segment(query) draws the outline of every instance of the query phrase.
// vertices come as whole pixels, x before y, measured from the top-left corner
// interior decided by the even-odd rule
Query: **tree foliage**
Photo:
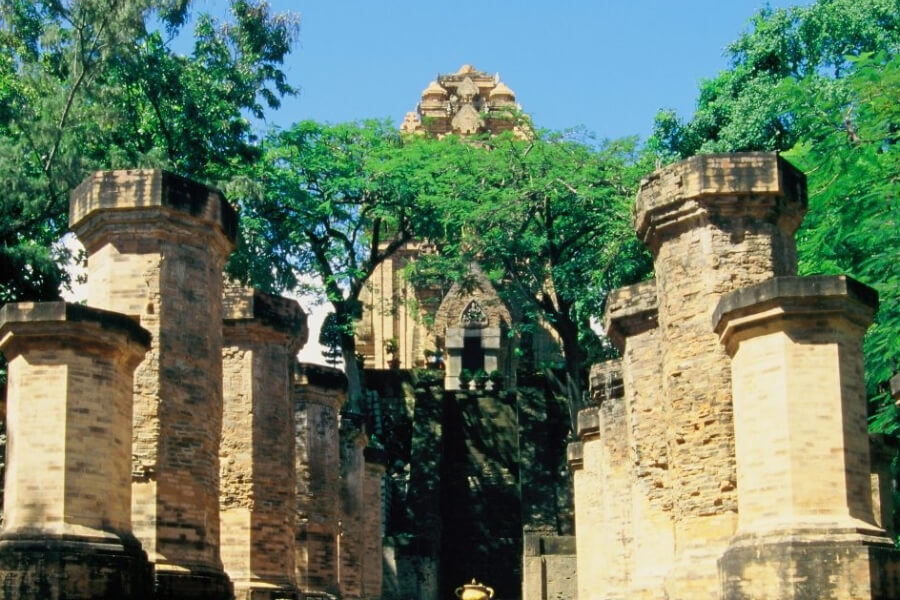
[[[610,352],[590,326],[591,318],[600,317],[609,290],[645,278],[653,266],[630,226],[630,210],[640,177],[650,169],[646,155],[638,153],[636,140],[620,140],[594,145],[576,132],[560,133],[536,133],[527,140],[507,134],[475,144],[456,144],[456,151],[446,155],[445,162],[453,169],[457,194],[442,203],[445,228],[459,233],[443,237],[440,254],[426,257],[414,266],[442,274],[465,272],[466,265],[477,261],[504,300],[517,311],[522,327],[549,326],[560,342],[563,358],[559,365],[537,365],[558,384],[559,391],[568,399],[572,417],[582,405],[586,387],[586,367]],[[455,269],[447,267],[447,259],[457,264]],[[555,372],[563,372],[563,378],[554,379]],[[438,269],[428,263],[440,262]]]
[[[888,381],[900,368],[900,200],[900,110],[896,100],[900,95],[900,57],[866,54],[853,60],[845,78],[847,97],[839,99],[823,93],[810,94],[802,83],[786,84],[786,92],[795,99],[793,107],[805,132],[803,138],[785,155],[808,173],[810,192],[810,211],[798,237],[801,274],[848,274],[876,288],[880,297],[880,306],[874,324],[865,337],[867,388],[874,405],[873,430],[895,433],[900,430],[897,408],[889,398]]]
[[[64,280],[65,249],[54,245],[66,230],[68,194],[87,174],[96,169],[148,166],[169,168],[181,174],[220,185],[230,179],[237,167],[258,156],[248,115],[262,117],[265,107],[277,107],[280,96],[293,92],[280,68],[296,33],[295,17],[270,13],[267,4],[241,0],[231,1],[232,21],[223,24],[204,14],[197,17],[193,48],[189,56],[178,55],[170,45],[187,20],[188,0],[90,0],[52,1],[0,0],[0,180],[5,194],[0,211],[0,302],[56,298]]]
[[[809,91],[826,96],[847,98],[843,78],[852,67],[852,58],[865,52],[880,51],[895,53],[900,47],[900,0],[821,0],[807,6],[761,10],[750,22],[751,28],[725,49],[732,66],[714,78],[701,82],[696,112],[685,122],[671,110],[658,113],[650,145],[667,159],[687,157],[698,153],[761,150],[788,150],[802,137],[803,132],[793,112],[791,99],[777,91],[783,79],[803,80]]]
[[[239,202],[242,210],[241,243],[228,268],[237,276],[266,289],[298,289],[312,282],[331,304],[341,332],[343,356],[350,397],[361,396],[361,384],[356,360],[353,330],[348,324],[361,315],[360,293],[377,266],[410,240],[434,236],[438,232],[434,199],[440,195],[443,167],[439,155],[425,149],[424,140],[403,137],[388,122],[372,121],[331,125],[305,121],[269,136],[263,145],[264,158],[229,188],[229,197]]]

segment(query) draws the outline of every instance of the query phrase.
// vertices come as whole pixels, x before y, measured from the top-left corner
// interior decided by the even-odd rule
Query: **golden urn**
[[[471,584],[466,584],[455,589],[455,595],[461,600],[491,600],[494,595],[494,590],[490,587],[478,582],[473,578]]]

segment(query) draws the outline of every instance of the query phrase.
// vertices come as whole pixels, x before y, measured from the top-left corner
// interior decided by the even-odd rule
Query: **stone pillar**
[[[122,598],[149,599],[152,594],[152,571],[146,556],[131,531],[131,447],[133,371],[149,348],[150,336],[136,321],[120,314],[63,302],[7,304],[0,311],[0,347],[8,363],[8,443],[3,527],[0,533],[0,575],[4,597],[25,600],[117,600]]]
[[[296,471],[294,448],[294,411],[292,391],[292,376],[296,353],[307,339],[306,316],[295,301],[267,294],[229,283],[225,288],[223,307],[223,371],[224,407],[222,437],[220,449],[221,479],[222,560],[226,571],[234,585],[237,600],[269,600],[295,597]]]
[[[366,509],[364,505],[364,485],[365,471],[364,450],[367,444],[367,437],[361,416],[344,411],[341,415],[340,429],[341,457],[340,529],[338,558],[339,562],[338,582],[342,598],[346,600],[356,600],[362,598],[363,554],[364,538],[363,515]]]
[[[632,515],[632,542],[628,598],[654,600],[664,595],[664,579],[674,561],[674,526],[672,516],[672,496],[666,435],[669,416],[664,410],[661,389],[661,363],[660,342],[662,335],[658,325],[658,308],[655,279],[613,291],[608,298],[605,319],[605,330],[622,355],[622,373],[627,429],[628,461],[632,466],[632,484],[630,492]]]
[[[383,567],[383,490],[382,486],[387,466],[387,454],[383,449],[371,444],[364,449],[363,509],[362,535],[363,546],[362,565],[362,597],[371,600],[379,600],[382,595]]]
[[[872,504],[866,398],[863,371],[862,339],[877,306],[877,294],[870,288],[846,277],[780,277],[723,296],[713,316],[713,325],[731,358],[739,501],[739,527],[720,563],[726,600],[789,598],[848,599],[895,598],[900,591],[900,562],[892,542],[876,524]]]
[[[628,456],[626,422],[622,390],[621,361],[609,361],[594,366],[591,371],[591,392],[595,406],[578,412],[577,433],[582,445],[582,468],[575,482],[575,494],[579,599],[624,599],[628,588],[631,545],[631,505],[630,501],[631,471]]]
[[[297,485],[296,577],[299,589],[306,595],[338,594],[338,553],[340,484],[339,412],[346,399],[346,377],[337,369],[309,364],[300,364],[294,389],[295,430]]]
[[[608,591],[608,568],[606,564],[605,533],[602,529],[606,517],[605,509],[606,503],[602,501],[602,480],[599,437],[600,428],[598,407],[594,406],[580,410],[577,416],[577,436],[579,440],[568,447],[568,460],[573,469],[576,545],[577,578],[578,600],[589,600],[605,598]],[[528,599],[541,597],[529,594]]]
[[[696,156],[654,173],[642,183],[635,206],[635,230],[653,254],[659,301],[659,324],[661,331],[663,409],[670,415],[667,442],[673,497],[676,558],[666,585],[669,598],[697,600],[717,597],[719,586],[716,561],[726,547],[737,523],[737,501],[729,361],[710,326],[709,318],[722,294],[780,275],[795,274],[796,252],[793,237],[806,207],[805,176],[773,153]]]
[[[157,598],[218,600],[232,594],[219,555],[219,440],[222,423],[222,272],[225,260],[234,246],[238,216],[218,191],[161,170],[103,171],[86,179],[71,195],[70,225],[88,251],[88,304],[139,316],[153,337],[149,353],[135,371],[132,479],[132,519],[135,533],[155,565]]]

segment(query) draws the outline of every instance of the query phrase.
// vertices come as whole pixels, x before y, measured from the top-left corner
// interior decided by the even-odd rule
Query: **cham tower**
[[[505,332],[514,318],[486,277],[473,265],[479,288],[469,293],[455,287],[448,292],[428,287],[413,288],[403,277],[403,269],[420,255],[434,250],[426,241],[415,241],[407,244],[376,269],[361,296],[363,315],[357,326],[357,349],[364,357],[366,367],[376,369],[425,367],[427,362],[440,361],[446,366],[445,386],[454,390],[458,385],[457,377],[461,368],[490,371],[499,370],[509,379],[513,376],[515,368]],[[519,137],[527,134],[519,128],[521,109],[513,90],[501,81],[499,74],[490,74],[465,63],[456,73],[439,75],[425,87],[415,111],[407,113],[399,130],[407,134],[429,135],[439,138],[448,135],[467,137],[481,135],[497,135],[511,130]],[[557,351],[550,335],[535,335],[535,353],[540,356]]]

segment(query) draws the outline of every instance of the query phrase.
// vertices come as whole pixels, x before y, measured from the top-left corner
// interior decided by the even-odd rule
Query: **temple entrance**
[[[462,368],[474,373],[485,368],[485,355],[481,335],[481,330],[466,330],[464,334],[462,356]]]

